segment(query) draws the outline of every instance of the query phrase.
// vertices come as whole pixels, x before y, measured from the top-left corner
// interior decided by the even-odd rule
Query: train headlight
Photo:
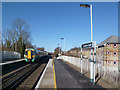
[[[27,58],[27,55],[25,55],[25,58]]]
[[[33,59],[35,56],[36,55],[32,55]]]

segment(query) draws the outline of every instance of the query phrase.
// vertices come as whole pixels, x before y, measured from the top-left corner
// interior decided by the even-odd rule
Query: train
[[[24,57],[26,62],[35,62],[36,58],[44,55],[46,55],[48,54],[44,51],[36,50],[32,48],[27,48],[29,49],[25,49]]]
[[[29,49],[25,49],[25,54],[24,55],[26,63],[27,62],[34,62],[36,57],[36,53],[35,49],[31,48],[27,48]]]

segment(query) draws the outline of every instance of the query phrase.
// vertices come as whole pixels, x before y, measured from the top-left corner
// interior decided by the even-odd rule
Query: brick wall
[[[120,44],[108,44],[104,47],[98,48],[96,54],[96,59],[100,61],[104,61],[103,65],[104,63],[104,66],[109,67],[117,67],[118,65],[118,60],[120,60],[120,49],[117,48],[120,47]]]

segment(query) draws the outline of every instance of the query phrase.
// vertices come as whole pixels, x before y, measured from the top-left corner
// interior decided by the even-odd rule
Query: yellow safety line
[[[56,79],[55,71],[54,64],[54,58],[53,60],[53,68],[54,80],[54,86],[55,90],[57,90]]]

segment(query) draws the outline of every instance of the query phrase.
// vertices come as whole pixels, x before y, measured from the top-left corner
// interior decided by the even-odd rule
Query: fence
[[[98,61],[96,64],[96,70],[95,68],[96,72],[96,75],[100,75],[98,76],[105,80],[114,84],[114,85],[118,85],[119,81],[118,80],[118,68],[116,67],[117,68],[105,67],[100,63]],[[80,68],[81,66],[81,62],[80,61],[81,59],[76,57],[66,56],[60,56],[59,58],[63,59],[68,62]],[[89,59],[87,59],[83,58],[83,63],[82,67],[83,65],[83,70],[85,70],[85,71],[90,73],[90,64]]]
[[[0,51],[0,54],[2,54],[2,58],[0,58],[1,59],[3,59],[0,61],[5,61],[14,59],[18,59],[21,58],[21,54],[17,52],[11,51]]]

